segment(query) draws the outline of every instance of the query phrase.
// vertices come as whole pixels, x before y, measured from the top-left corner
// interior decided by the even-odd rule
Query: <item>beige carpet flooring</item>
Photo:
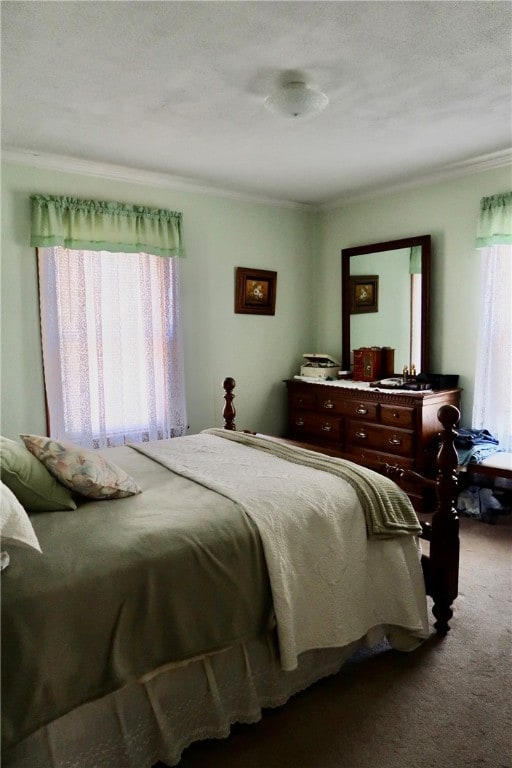
[[[512,768],[511,682],[512,654],[511,556],[512,548],[512,517],[500,516],[494,526],[466,518],[461,519],[461,560],[460,593],[456,603],[451,633],[441,641],[435,635],[414,653],[404,654],[384,648],[378,653],[356,657],[337,675],[326,679],[294,697],[282,708],[266,711],[261,721],[253,725],[235,725],[228,739],[193,744],[183,755],[179,768]]]

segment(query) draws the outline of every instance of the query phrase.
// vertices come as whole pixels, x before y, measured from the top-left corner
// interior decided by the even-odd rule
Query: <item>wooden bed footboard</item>
[[[431,522],[420,521],[423,529],[421,537],[429,543],[429,553],[422,555],[422,564],[427,594],[433,599],[432,612],[436,620],[434,626],[438,635],[445,636],[450,629],[449,623],[453,615],[452,605],[458,594],[459,554],[459,519],[454,505],[457,495],[458,482],[457,475],[458,457],[454,442],[457,433],[455,427],[459,424],[460,414],[458,408],[452,405],[444,405],[439,410],[437,416],[443,429],[440,434],[441,444],[437,457],[437,479],[428,478],[413,471],[385,464],[379,467],[379,471],[392,479],[400,486],[402,482],[422,488],[435,488],[436,503]],[[234,378],[226,378],[223,382],[225,405],[223,410],[224,428],[228,430],[236,430],[235,420],[236,412],[233,405],[235,382]]]
[[[444,430],[440,433],[441,443],[437,458],[437,478],[433,480],[414,472],[387,465],[382,466],[382,472],[396,481],[400,485],[402,480],[423,487],[434,487],[436,492],[436,503],[431,522],[420,521],[423,529],[422,538],[429,542],[429,553],[421,556],[427,594],[433,598],[433,613],[436,620],[434,625],[438,635],[445,636],[450,629],[449,622],[453,615],[452,605],[458,594],[459,552],[459,519],[454,505],[457,495],[458,482],[457,475],[458,456],[454,443],[456,432],[455,428],[460,420],[460,411],[454,405],[444,405],[439,410],[437,416]]]

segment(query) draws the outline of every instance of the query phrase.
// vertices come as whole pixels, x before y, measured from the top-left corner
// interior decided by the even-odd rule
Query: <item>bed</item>
[[[289,697],[326,675],[336,673],[357,649],[387,641],[393,648],[411,652],[433,632],[446,636],[457,591],[458,563],[458,520],[452,503],[456,496],[456,453],[452,442],[459,412],[452,405],[439,409],[442,437],[436,481],[384,465],[381,474],[276,439],[235,430],[233,399],[234,379],[225,379],[224,429],[206,430],[199,435],[100,451],[100,458],[134,483],[124,497],[99,500],[82,497],[75,509],[40,512],[29,516],[42,551],[10,546],[11,562],[2,575],[2,764],[7,768],[62,768],[70,766],[149,768],[158,761],[176,766],[185,747],[198,739],[227,736],[232,723],[258,721],[264,708],[283,705]],[[426,483],[436,491],[437,505],[430,522],[419,521],[399,484]],[[430,629],[427,596],[432,597],[435,623]],[[428,541],[428,554],[422,553],[419,539]]]

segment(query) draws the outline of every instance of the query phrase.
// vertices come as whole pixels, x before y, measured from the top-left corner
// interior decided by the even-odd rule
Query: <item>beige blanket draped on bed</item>
[[[342,459],[333,457],[281,442],[272,437],[215,429],[207,429],[202,434],[211,434],[256,448],[288,461],[333,474],[345,480],[354,488],[361,503],[365,516],[369,538],[384,538],[400,535],[421,534],[421,528],[416,514],[406,494],[391,480],[370,469]]]
[[[407,497],[395,484],[371,471],[293,447],[280,445],[263,437],[209,430],[204,433],[171,441],[131,446],[170,469],[235,501],[257,525],[262,540],[269,573],[278,632],[282,669],[296,669],[298,654],[313,648],[340,647],[362,637],[369,629],[380,624],[388,624],[390,641],[403,650],[415,648],[428,634],[426,599],[416,537],[420,525]],[[368,538],[366,517],[373,528]]]

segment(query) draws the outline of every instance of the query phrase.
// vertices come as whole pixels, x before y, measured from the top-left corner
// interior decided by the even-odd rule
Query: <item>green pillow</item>
[[[14,494],[25,509],[29,512],[75,510],[77,507],[70,492],[55,479],[44,466],[25,446],[4,437],[0,437],[0,468],[1,480]]]

